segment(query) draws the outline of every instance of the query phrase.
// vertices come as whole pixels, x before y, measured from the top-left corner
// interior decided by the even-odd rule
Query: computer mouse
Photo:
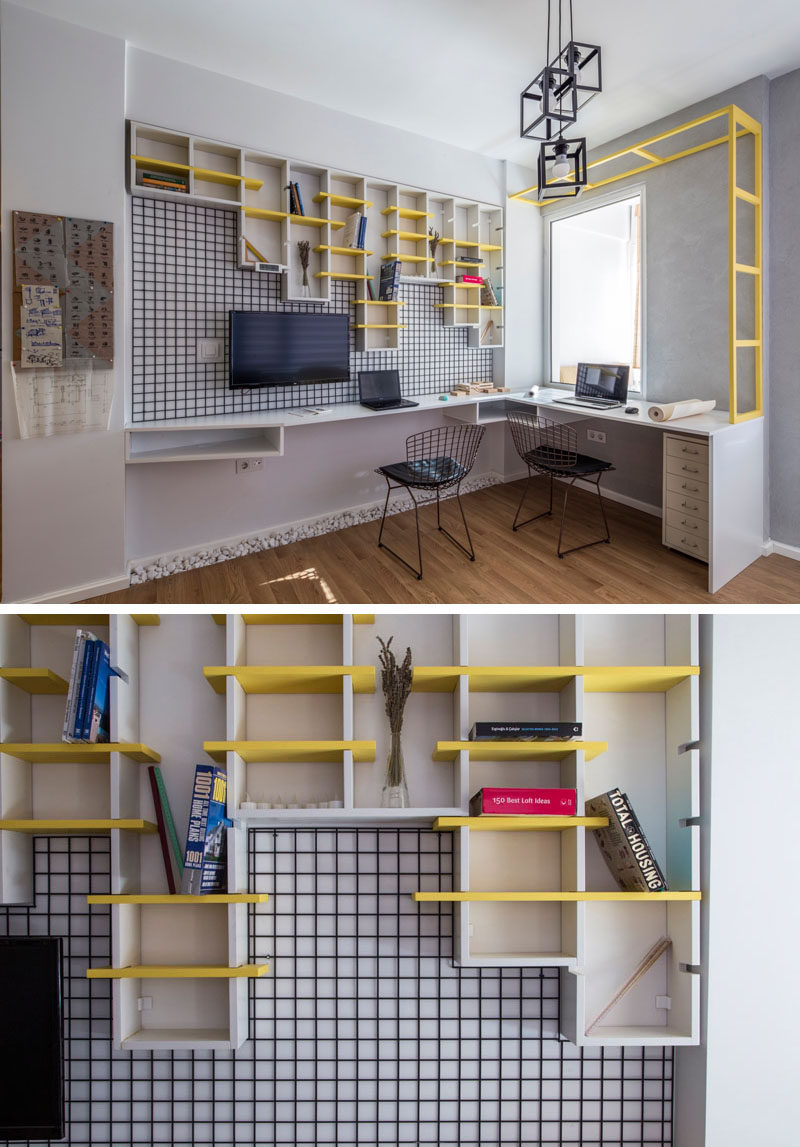
[[[627,414],[633,414],[639,412],[639,408],[634,406],[630,406],[625,408],[624,413]]]

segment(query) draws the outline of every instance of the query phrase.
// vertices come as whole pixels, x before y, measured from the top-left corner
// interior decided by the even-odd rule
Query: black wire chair
[[[514,531],[544,516],[552,515],[554,478],[569,479],[565,488],[557,549],[558,557],[598,544],[610,542],[610,535],[599,482],[604,473],[615,469],[612,463],[577,453],[577,432],[570,426],[557,423],[528,412],[510,411],[507,417],[514,445],[520,457],[527,465],[528,475],[512,526]],[[561,548],[568,497],[571,488],[578,479],[589,480],[594,479],[606,536],[565,550]],[[523,521],[519,520],[531,478],[539,474],[550,475],[549,508]]]
[[[460,495],[460,485],[472,467],[485,430],[484,426],[463,425],[441,427],[413,434],[406,439],[406,461],[379,467],[376,471],[387,480],[387,492],[378,539],[378,547],[386,550],[410,570],[418,579],[422,579],[422,555],[418,500],[412,491],[435,492],[437,520],[437,528],[473,562],[475,555]],[[419,567],[416,568],[382,541],[391,491],[401,488],[406,489],[414,503]],[[467,546],[451,535],[440,522],[440,493],[455,486],[455,494],[466,534]]]

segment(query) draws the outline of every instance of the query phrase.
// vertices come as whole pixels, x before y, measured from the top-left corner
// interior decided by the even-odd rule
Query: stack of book
[[[305,213],[299,184],[296,180],[286,186],[289,193],[289,213],[292,215],[303,216]]]
[[[627,795],[617,788],[586,801],[586,815],[607,817],[609,821],[608,827],[595,830],[592,834],[610,871],[621,888],[626,891],[649,892],[668,891],[668,884],[637,818]]]
[[[144,187],[152,187],[182,193],[189,193],[189,178],[188,174],[141,171],[139,178],[139,184]]]
[[[359,212],[354,212],[348,216],[341,234],[340,246],[360,249],[364,249],[367,223],[367,216]]]
[[[480,296],[480,303],[482,307],[498,306],[498,299],[495,291],[490,279],[487,278],[482,281],[482,288]]]
[[[77,629],[61,740],[71,743],[79,742],[106,743],[110,740],[109,678],[115,671],[110,668],[109,646],[89,630]]]

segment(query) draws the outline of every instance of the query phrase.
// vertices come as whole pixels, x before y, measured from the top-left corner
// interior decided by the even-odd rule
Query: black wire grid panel
[[[132,422],[321,405],[358,401],[357,375],[358,371],[398,368],[405,396],[443,392],[459,382],[492,379],[493,355],[491,348],[469,348],[467,328],[447,328],[434,304],[441,301],[440,287],[403,282],[400,292],[403,329],[398,351],[355,351],[355,333],[350,334],[350,381],[234,390],[228,388],[228,311],[233,309],[354,314],[355,284],[344,281],[332,281],[330,303],[282,302],[279,276],[237,268],[237,211],[132,196]],[[222,362],[207,364],[197,360],[197,341],[204,338],[223,338],[226,347]]]
[[[269,975],[252,983],[251,1038],[238,1053],[114,1052],[111,1045],[109,983],[85,980],[86,965],[110,962],[110,912],[106,907],[87,908],[85,894],[109,890],[109,844],[106,838],[36,838],[35,906],[0,910],[0,932],[64,936],[68,1145],[167,1144],[272,1147],[306,1144],[363,1147],[572,1144],[587,1145],[671,1144],[672,1052],[663,1048],[579,1049],[558,1038],[558,969],[458,968],[452,964],[452,912],[447,904],[416,904],[409,896],[416,888],[451,888],[453,856],[451,834],[412,829],[365,829],[255,830],[250,833],[251,890],[270,893],[270,903],[251,909],[250,958],[271,963]]]

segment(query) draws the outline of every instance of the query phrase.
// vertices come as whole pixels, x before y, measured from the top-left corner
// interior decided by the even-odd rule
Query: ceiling
[[[23,6],[125,39],[143,49],[477,152],[532,165],[537,144],[518,139],[519,93],[544,65],[547,0],[301,0],[23,0]],[[579,122],[592,147],[761,73],[773,76],[800,66],[800,4],[793,0],[574,0],[576,39],[603,46],[604,92],[583,110]]]

